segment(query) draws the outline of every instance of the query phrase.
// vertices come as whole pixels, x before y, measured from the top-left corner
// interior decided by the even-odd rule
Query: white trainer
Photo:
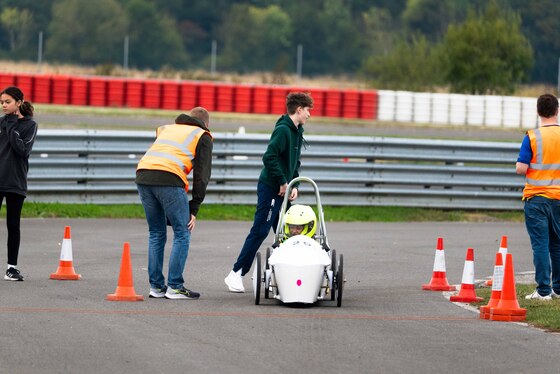
[[[553,290],[552,289],[551,297],[554,299],[558,299],[560,298],[560,294],[558,294]]]
[[[535,290],[532,294],[525,296],[525,299],[530,300],[535,300],[548,301],[552,300],[552,299],[551,295],[549,295],[543,296],[539,294],[537,290]]]
[[[224,280],[230,292],[243,293],[245,292],[241,275],[242,269],[241,269],[236,272],[235,273],[232,269],[226,278]]]

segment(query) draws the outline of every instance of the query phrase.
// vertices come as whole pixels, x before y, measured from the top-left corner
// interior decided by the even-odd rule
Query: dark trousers
[[[236,272],[242,268],[242,276],[249,272],[257,252],[263,242],[267,237],[272,226],[276,231],[276,226],[278,222],[279,212],[284,198],[278,195],[278,191],[259,181],[257,188],[257,205],[253,225],[247,237],[236,262],[232,270]]]
[[[8,255],[8,265],[17,265],[20,243],[20,223],[21,213],[25,196],[13,193],[5,192],[0,192],[0,209],[1,209],[4,198],[6,199],[6,208],[7,212],[6,216],[8,237],[7,241]]]

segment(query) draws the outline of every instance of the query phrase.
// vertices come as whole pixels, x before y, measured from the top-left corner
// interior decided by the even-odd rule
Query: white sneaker
[[[552,296],[551,295],[541,296],[536,289],[532,294],[525,296],[525,299],[528,300],[533,300],[550,301],[552,300]]]
[[[551,295],[551,296],[553,299],[557,299],[560,298],[560,294],[557,294],[553,289]]]
[[[232,269],[225,279],[224,280],[224,281],[228,287],[230,292],[243,293],[245,292],[241,275],[242,269],[241,269],[236,272],[235,273]]]
[[[149,297],[150,298],[164,298],[167,290],[167,286],[164,286],[164,287],[160,289],[158,288],[150,288]]]

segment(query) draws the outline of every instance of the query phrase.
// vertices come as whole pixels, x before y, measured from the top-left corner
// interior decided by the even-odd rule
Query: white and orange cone
[[[507,254],[506,258],[501,296],[497,306],[489,309],[489,319],[495,321],[506,321],[510,322],[513,321],[517,322],[526,320],[526,315],[527,309],[523,308],[520,308],[517,297],[515,282],[513,261],[512,254]]]
[[[502,256],[502,264],[505,264],[506,256],[508,252],[507,243],[507,236],[502,236],[501,241],[501,243],[498,251]],[[485,285],[490,286],[492,286],[493,282],[493,279],[490,279],[485,282]]]
[[[466,258],[463,271],[462,282],[460,290],[458,295],[452,296],[450,297],[450,301],[455,302],[478,302],[484,299],[480,297],[477,297],[475,292],[474,285],[474,248],[468,248],[467,251]]]
[[[493,278],[492,290],[490,299],[487,305],[480,307],[480,318],[485,319],[490,319],[490,309],[496,307],[500,301],[501,297],[503,282],[504,270],[503,259],[502,254],[498,252],[496,255],[494,270],[492,280]]]
[[[81,279],[81,275],[76,273],[73,266],[72,246],[71,239],[71,230],[70,226],[66,226],[63,240],[61,249],[61,253],[58,267],[56,272],[50,274],[50,279],[59,280],[77,280]]]
[[[446,271],[445,258],[443,244],[443,238],[438,238],[437,243],[433,268],[433,273],[432,278],[429,284],[424,284],[422,287],[423,290],[440,291],[452,291],[456,290],[456,286],[449,285],[446,275]]]

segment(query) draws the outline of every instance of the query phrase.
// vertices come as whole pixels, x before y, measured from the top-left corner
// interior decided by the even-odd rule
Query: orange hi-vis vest
[[[185,190],[188,191],[189,186],[187,176],[191,171],[193,166],[193,161],[196,155],[196,148],[200,138],[205,133],[211,134],[200,127],[180,124],[178,125],[167,125],[159,127],[156,131],[157,137],[155,141],[138,163],[137,170],[143,169],[164,171],[172,173],[180,177],[185,184]]]
[[[560,126],[544,126],[527,132],[530,142],[533,155],[526,174],[526,184],[523,193],[523,200],[537,195],[552,199],[560,200]]]

